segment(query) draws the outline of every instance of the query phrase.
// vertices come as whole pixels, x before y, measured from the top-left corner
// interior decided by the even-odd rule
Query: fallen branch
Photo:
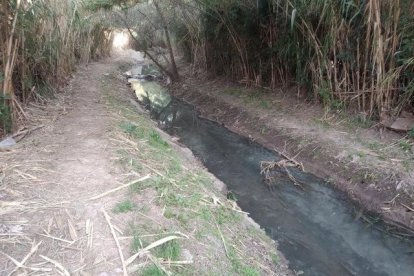
[[[304,189],[303,185],[298,182],[293,176],[287,168],[285,167],[284,169],[286,172],[289,178],[294,184],[294,185],[300,187],[303,191]]]
[[[284,159],[281,160],[276,162],[274,161],[262,161],[261,164],[261,170],[260,174],[264,175],[266,183],[271,184],[274,182],[274,177],[272,177],[270,172],[276,168],[278,168],[283,169],[286,173],[288,177],[294,184],[294,185],[299,187],[304,190],[304,188],[302,184],[298,182],[288,169],[288,167],[298,167],[303,169],[300,164],[295,161]]]
[[[146,176],[141,178],[137,180],[132,181],[126,184],[116,188],[108,191],[96,196],[89,198],[89,200],[95,200],[106,196],[110,194],[120,190],[128,187],[136,183],[141,182],[151,177],[151,175],[146,175]]]
[[[104,209],[102,211],[107,222],[110,228],[110,230],[117,246],[121,261],[123,269],[123,274],[124,276],[128,276],[128,274],[124,258],[120,244],[115,232],[114,226],[112,225],[111,220],[109,216]]]
[[[282,152],[277,152],[275,149],[275,151],[290,162],[294,164],[298,167],[301,168],[302,171],[305,171],[303,164],[295,160],[296,159],[294,158],[298,156],[300,152],[296,155],[296,156],[292,158]]]

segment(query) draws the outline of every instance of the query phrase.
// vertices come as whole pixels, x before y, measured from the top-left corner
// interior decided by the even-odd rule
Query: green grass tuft
[[[161,258],[165,260],[175,261],[179,260],[179,259],[181,255],[181,248],[179,242],[176,240],[172,240],[156,248],[155,249],[155,255],[159,258]]]
[[[157,147],[165,148],[169,148],[169,144],[161,138],[160,134],[156,131],[154,130],[150,132],[149,137],[149,141],[152,146]]]
[[[125,213],[134,210],[136,207],[134,203],[129,200],[124,200],[124,201],[117,203],[113,210],[114,213]]]
[[[233,267],[233,269],[236,273],[237,275],[250,276],[258,276],[261,274],[254,268],[249,266],[242,263],[240,258],[232,248],[230,249],[229,250],[229,258]]]
[[[139,234],[135,234],[133,238],[133,240],[131,244],[131,249],[132,253],[136,253],[143,247],[142,242],[138,235]]]
[[[265,109],[269,109],[271,108],[271,104],[266,100],[260,100],[259,105],[261,108]]]
[[[271,255],[272,261],[275,266],[278,266],[280,262],[280,257],[275,253],[271,253]]]
[[[411,150],[412,145],[409,140],[401,140],[399,143],[399,145],[403,150],[407,152]]]
[[[351,120],[351,124],[352,124],[357,127],[360,127],[366,129],[371,128],[375,123],[375,122],[369,119],[365,118],[361,115],[355,115]]]
[[[237,200],[238,200],[236,195],[231,191],[228,191],[227,195],[227,199],[237,202]]]
[[[414,137],[414,127],[412,128],[408,131],[408,137],[413,139]]]
[[[146,268],[138,275],[145,276],[161,276],[165,275],[163,271],[160,270],[157,266],[153,265],[151,266]]]

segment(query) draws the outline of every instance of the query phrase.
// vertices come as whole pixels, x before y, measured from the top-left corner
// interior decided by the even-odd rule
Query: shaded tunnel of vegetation
[[[166,1],[122,0],[94,0],[42,1],[11,0],[0,3],[1,26],[0,38],[0,84],[2,88],[0,103],[2,131],[7,132],[25,116],[21,106],[30,101],[56,89],[69,74],[76,62],[83,62],[108,55],[111,45],[111,29],[124,28],[130,35],[135,49],[142,51],[167,75],[173,80],[180,80],[175,56],[179,54],[189,61],[194,74],[222,75],[255,86],[265,86],[271,89],[296,85],[303,88],[305,96],[318,100],[330,109],[342,109],[347,108],[361,112],[365,118],[381,118],[396,117],[404,110],[413,110],[414,88],[414,2],[407,0],[385,1],[368,0],[312,1],[294,0],[170,0]]]
[[[122,29],[131,39],[130,47],[143,52],[172,81],[180,81],[179,61],[187,61],[192,75],[213,77],[221,76],[252,86],[266,87],[269,91],[296,85],[305,97],[321,102],[329,109],[346,109],[360,112],[366,118],[396,117],[403,111],[413,111],[414,93],[414,2],[410,0],[383,1],[371,0],[310,1],[298,0],[155,0],[151,1],[129,0],[72,0],[64,1],[42,0],[7,0],[0,3],[0,136],[15,131],[26,118],[24,106],[32,101],[43,102],[64,84],[77,64],[108,56],[112,49],[113,31]],[[308,193],[299,191],[287,183],[279,188],[279,194],[269,193],[261,183],[257,165],[262,158],[278,159],[273,154],[208,122],[198,119],[189,107],[176,102],[171,106],[182,111],[184,121],[173,121],[180,127],[174,131],[197,154],[204,157],[205,164],[237,194],[242,207],[251,212],[255,219],[269,230],[269,234],[281,242],[281,247],[295,267],[320,276],[324,270],[340,274],[387,275],[409,275],[413,271],[412,252],[406,245],[373,229],[366,230],[361,223],[353,222],[351,214],[343,202],[318,179],[295,171],[295,176],[307,183]],[[342,248],[338,254],[327,247]],[[309,212],[314,206],[318,203],[318,212]],[[234,171],[222,170],[224,166],[233,167]],[[308,259],[317,264],[312,267],[307,263]],[[239,179],[244,179],[245,185],[239,185]],[[319,206],[322,200],[326,206]],[[261,199],[252,200],[260,195]]]

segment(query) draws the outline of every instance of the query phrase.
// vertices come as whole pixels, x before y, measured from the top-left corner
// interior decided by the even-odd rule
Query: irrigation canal
[[[261,161],[279,161],[282,157],[245,138],[240,136],[213,122],[199,117],[194,108],[172,97],[157,83],[143,80],[129,80],[140,102],[150,110],[153,117],[158,120],[165,130],[175,136],[195,154],[214,175],[225,183],[230,191],[235,194],[239,206],[251,216],[279,245],[279,249],[289,261],[291,269],[304,272],[304,275],[387,275],[410,276],[414,275],[414,246],[412,241],[401,239],[388,234],[379,226],[372,226],[355,218],[352,205],[322,179],[294,168],[290,169],[292,176],[303,184],[303,190],[292,184],[292,180],[282,170],[274,174],[277,184],[271,190],[264,182],[260,166]],[[137,68],[140,73],[143,68]]]

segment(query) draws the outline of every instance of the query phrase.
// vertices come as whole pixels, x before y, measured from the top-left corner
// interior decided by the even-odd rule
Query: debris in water
[[[266,184],[271,188],[273,184],[276,184],[276,180],[275,176],[281,175],[277,178],[283,177],[283,173],[279,170],[276,169],[279,168],[285,171],[288,177],[293,183],[294,185],[299,187],[304,190],[304,188],[302,184],[298,182],[298,181],[291,173],[288,168],[291,167],[297,167],[301,168],[300,164],[291,160],[283,159],[277,162],[273,161],[262,161],[261,164],[261,174],[264,175]]]

